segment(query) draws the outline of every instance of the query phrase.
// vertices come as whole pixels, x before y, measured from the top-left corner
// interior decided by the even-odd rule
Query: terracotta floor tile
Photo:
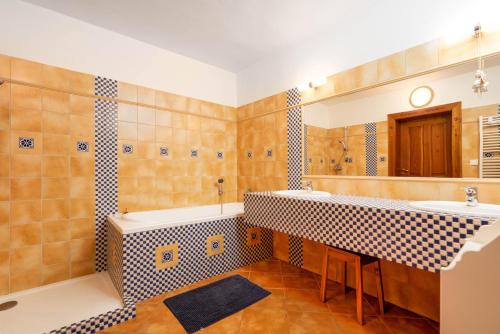
[[[320,287],[319,286],[316,280],[310,275],[303,274],[299,273],[295,274],[283,274],[283,283],[285,288],[311,289],[317,289]]]
[[[332,294],[327,294],[327,299],[326,303],[331,311],[334,313],[352,314],[356,314],[357,309],[356,306],[356,290],[349,290],[345,295],[341,289],[340,289],[334,293],[330,292]],[[369,302],[364,298],[363,301],[363,308],[365,315],[376,315],[376,313],[373,309]]]
[[[206,328],[199,331],[199,333],[220,334],[235,334],[239,333],[240,329],[241,320],[242,320],[243,311],[239,311],[241,312],[236,313],[213,324]]]
[[[432,325],[425,319],[408,318],[396,317],[383,317],[382,320],[392,333],[397,334],[438,334],[439,330]]]
[[[384,317],[396,317],[413,318],[417,318],[421,319],[425,317],[399,307],[390,303],[385,302],[385,312]],[[379,314],[378,298],[369,295],[365,295],[365,300],[370,304],[372,309],[378,314]]]
[[[358,322],[355,315],[345,314],[333,314],[333,317],[338,328],[340,333],[345,334],[391,334],[391,332],[380,319],[379,317],[375,316],[365,316],[365,323],[362,327]]]
[[[307,275],[313,277],[314,274],[310,272],[298,267],[291,264],[285,262],[281,262],[281,272],[285,274],[302,274]]]
[[[300,312],[288,312],[289,330],[289,334],[303,334],[307,333],[322,334],[336,334],[340,333],[338,328],[331,314],[329,313],[322,313]]]
[[[283,310],[278,310],[264,309],[260,310],[252,309],[244,309],[240,329],[240,334],[248,334],[267,333],[271,334],[284,333],[288,333],[288,326],[287,313]]]
[[[280,310],[284,308],[285,304],[285,296],[284,289],[267,289],[271,294],[263,299],[248,307],[248,308],[257,309],[276,309]]]
[[[319,299],[319,290],[315,289],[285,289],[285,307],[287,311],[310,312],[330,312],[326,303],[322,303]]]
[[[281,271],[281,261],[272,259],[274,260],[272,260],[264,261],[253,264],[250,267],[250,271],[253,272],[276,272],[280,273]]]
[[[249,279],[249,280],[265,289],[268,288],[284,288],[283,279],[281,273],[265,272],[250,272]]]
[[[246,334],[251,333],[290,334],[310,333],[319,334],[323,333],[346,334],[367,333],[404,334],[438,333],[439,324],[387,303],[386,316],[381,317],[377,316],[377,299],[371,296],[365,295],[365,326],[359,326],[355,316],[355,291],[351,289],[345,296],[340,284],[332,281],[328,282],[328,303],[322,303],[319,299],[319,276],[276,260],[271,260],[219,275],[137,303],[137,318],[107,329],[102,333],[127,334],[186,333],[181,324],[163,303],[164,299],[236,274],[242,275],[269,291],[271,295],[237,313],[218,322],[200,331],[199,333],[220,334]]]

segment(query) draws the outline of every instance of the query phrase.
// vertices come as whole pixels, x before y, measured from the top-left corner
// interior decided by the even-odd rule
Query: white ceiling
[[[372,15],[374,10],[384,10],[376,1],[366,0],[350,1],[338,0],[141,0],[26,0],[24,1],[47,8],[101,27],[174,52],[236,73],[245,68],[274,53],[300,43],[318,33],[336,27],[332,32],[348,33],[348,27],[342,29],[341,24],[357,18],[359,14]]]

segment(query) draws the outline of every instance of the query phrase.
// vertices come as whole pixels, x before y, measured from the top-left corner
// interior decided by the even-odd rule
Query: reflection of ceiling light
[[[321,77],[323,78],[317,78],[309,82],[305,82],[298,85],[297,87],[299,91],[303,92],[309,89],[313,88],[317,88],[327,83],[327,78],[325,77]]]
[[[432,102],[434,95],[433,89],[428,86],[421,86],[416,88],[411,92],[409,100],[410,104],[415,108],[419,108],[424,107],[428,105]]]
[[[489,82],[486,79],[486,75],[484,69],[484,60],[482,59],[481,40],[482,36],[481,25],[479,24],[474,27],[474,37],[476,38],[476,42],[478,59],[478,68],[475,73],[474,80],[472,87],[474,93],[480,94],[484,93],[488,91],[488,86]]]

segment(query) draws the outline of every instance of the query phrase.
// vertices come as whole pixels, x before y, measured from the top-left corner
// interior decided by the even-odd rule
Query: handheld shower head
[[[347,151],[347,149],[346,145],[344,141],[340,139],[338,139],[338,142],[343,146],[343,150],[346,151]]]

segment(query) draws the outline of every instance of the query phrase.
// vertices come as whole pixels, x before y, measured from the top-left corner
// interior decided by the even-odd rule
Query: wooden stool
[[[342,276],[342,283],[344,287],[344,293],[346,292],[347,282],[347,263],[353,263],[355,267],[356,277],[356,295],[357,317],[358,322],[362,325],[364,324],[363,303],[363,280],[362,267],[373,262],[377,262],[377,266],[375,270],[378,301],[381,314],[384,314],[384,301],[382,279],[381,273],[380,260],[370,256],[347,251],[325,245],[324,250],[320,294],[320,298],[322,302],[326,302],[326,289],[328,270],[328,262],[330,256],[344,262],[344,268]]]

